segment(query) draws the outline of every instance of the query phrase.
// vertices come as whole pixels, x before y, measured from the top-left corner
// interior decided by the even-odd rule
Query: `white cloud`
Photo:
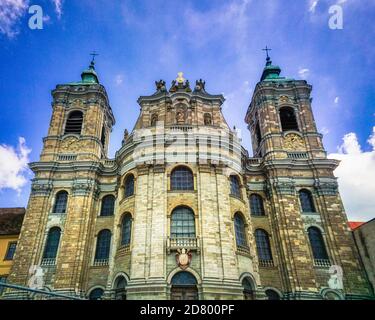
[[[334,100],[334,103],[337,104],[339,103],[339,96],[336,96]]]
[[[2,189],[9,188],[20,192],[21,188],[27,183],[26,175],[27,175],[29,171],[28,166],[29,159],[28,157],[31,150],[26,146],[26,142],[24,138],[20,136],[18,146],[16,151],[12,146],[4,144],[0,145],[0,190]]]
[[[372,151],[362,151],[362,150],[355,133],[348,133],[343,138],[343,143],[338,149],[338,153],[328,155],[329,158],[337,159],[341,161],[339,167],[335,170],[335,174],[338,178],[340,191],[349,220],[367,221],[375,217],[375,155],[375,125],[373,131],[367,142],[372,146]]]
[[[116,86],[120,86],[123,82],[124,80],[124,76],[121,74],[119,74],[115,76],[115,80],[114,81]]]
[[[315,13],[316,8],[319,2],[319,0],[310,0],[310,3],[309,12],[314,13]]]
[[[55,11],[57,15],[58,18],[60,19],[62,15],[62,10],[63,0],[52,0],[55,6]]]
[[[330,133],[330,130],[328,128],[324,127],[322,127],[320,131],[323,135],[326,135]]]
[[[29,4],[29,0],[0,0],[0,33],[5,34],[8,38],[12,38],[19,33],[18,24],[20,19],[26,12]]]
[[[300,77],[303,79],[305,79],[309,76],[310,72],[311,71],[307,68],[300,68],[298,72]]]

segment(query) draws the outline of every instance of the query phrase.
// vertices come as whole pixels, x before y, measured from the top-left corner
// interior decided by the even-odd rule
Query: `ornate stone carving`
[[[166,89],[166,82],[162,80],[158,80],[160,81],[155,81],[155,85],[156,85],[157,92],[164,92],[168,91]]]
[[[304,141],[300,136],[294,133],[290,133],[285,136],[283,141],[284,149],[287,150],[304,150],[306,149]]]
[[[197,80],[196,79],[195,91],[205,91],[205,81],[204,81],[201,79]]]
[[[31,187],[31,194],[35,196],[48,196],[51,192],[53,188],[53,187],[52,183],[40,183],[34,182]]]
[[[337,195],[338,191],[338,184],[336,181],[326,182],[321,182],[321,181],[317,179],[314,184],[315,187],[318,194],[321,195]]]
[[[293,182],[285,181],[274,181],[273,184],[274,187],[279,194],[290,195],[294,195],[295,193],[295,187]]]
[[[192,258],[192,254],[191,254],[189,249],[181,248],[183,249],[177,249],[176,258],[176,262],[178,266],[182,269],[184,269],[188,268],[191,262]]]

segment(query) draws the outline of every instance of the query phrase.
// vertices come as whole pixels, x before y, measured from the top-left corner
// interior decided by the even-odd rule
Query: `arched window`
[[[53,209],[53,213],[65,213],[67,204],[68,194],[66,191],[59,191],[56,195]]]
[[[230,179],[231,195],[235,196],[239,198],[241,197],[240,189],[240,185],[238,177],[234,175],[232,175],[231,174]]]
[[[80,111],[74,111],[70,113],[68,118],[66,122],[65,129],[65,134],[81,134],[83,119],[83,113]]]
[[[268,266],[273,263],[272,262],[272,256],[270,243],[269,238],[269,236],[267,232],[261,229],[257,229],[255,232],[255,237],[257,249],[260,265],[264,266]]]
[[[171,217],[171,238],[195,238],[195,219],[193,211],[187,207],[178,207],[173,210]]]
[[[271,289],[267,289],[265,292],[265,293],[268,298],[268,300],[280,300],[280,296],[279,295],[276,291]]]
[[[264,216],[265,214],[263,202],[263,200],[261,196],[257,194],[253,194],[250,196],[250,200],[251,214],[255,216]]]
[[[324,241],[320,230],[316,227],[312,227],[308,228],[308,235],[313,255],[314,259],[319,261],[324,260],[326,261],[329,260]]]
[[[207,125],[211,125],[212,123],[212,119],[211,114],[207,113],[205,113],[204,116],[204,124]]]
[[[42,260],[42,264],[51,264],[55,261],[57,254],[61,233],[61,229],[58,227],[54,227],[49,230],[46,242]]]
[[[124,276],[120,276],[116,278],[114,290],[115,288],[115,300],[126,300],[126,290],[127,282]]]
[[[157,114],[153,114],[151,118],[151,126],[156,126],[158,120],[158,116]]]
[[[280,108],[280,118],[282,129],[282,131],[288,131],[293,130],[297,131],[299,130],[297,120],[295,114],[294,109],[290,107],[282,107],[284,108]]]
[[[105,229],[106,230],[102,230],[98,233],[97,240],[95,257],[95,261],[99,262],[103,262],[108,261],[109,257],[110,249],[111,237],[111,233],[109,230]]]
[[[171,190],[193,190],[194,188],[194,180],[193,175],[190,169],[184,166],[179,166],[172,171],[171,176]]]
[[[131,237],[131,227],[132,221],[131,216],[128,212],[127,214],[125,214],[122,220],[121,227],[121,245],[130,245]]]
[[[236,213],[234,216],[234,225],[235,229],[236,241],[237,247],[241,248],[246,249],[248,248],[247,243],[246,230],[244,221],[242,216],[240,213]]]
[[[242,280],[242,285],[244,290],[243,292],[244,296],[244,300],[254,300],[254,290],[253,281],[248,277],[247,277]]]
[[[104,293],[104,290],[100,288],[97,288],[91,291],[89,296],[89,300],[100,300],[102,297]]]
[[[299,195],[302,211],[303,212],[315,212],[315,208],[311,192],[309,190],[303,189],[299,191]]]
[[[115,197],[112,195],[108,195],[104,197],[103,196],[102,202],[100,216],[112,216],[114,213]]]
[[[171,300],[197,300],[198,298],[197,281],[195,277],[190,273],[186,271],[180,271],[173,276],[171,280]]]
[[[128,197],[133,195],[134,193],[134,175],[131,174],[126,178],[125,183],[125,197]]]

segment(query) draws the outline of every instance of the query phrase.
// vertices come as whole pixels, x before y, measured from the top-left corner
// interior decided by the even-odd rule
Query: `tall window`
[[[193,190],[194,188],[194,180],[193,175],[190,169],[186,167],[182,166],[181,166],[174,169],[171,174],[171,190]]]
[[[231,174],[230,179],[231,195],[235,196],[239,198],[241,197],[240,190],[240,185],[238,177],[234,175],[232,175]]]
[[[303,189],[299,191],[299,195],[302,211],[303,212],[315,212],[315,208],[311,192],[309,190]]]
[[[132,221],[131,216],[128,212],[128,214],[125,214],[122,220],[121,229],[121,245],[129,245],[131,240],[131,227]]]
[[[104,197],[103,196],[102,202],[100,216],[112,216],[114,213],[115,197],[112,195],[108,195]]]
[[[102,297],[104,293],[104,290],[100,288],[97,288],[91,291],[89,296],[89,300],[100,300]]]
[[[259,122],[257,122],[255,129],[255,134],[257,142],[258,147],[260,145],[261,141],[262,138],[260,129]]]
[[[255,236],[258,255],[261,264],[267,262],[272,261],[272,256],[270,243],[269,238],[269,236],[267,232],[261,229],[257,229],[255,232]]]
[[[237,247],[246,249],[248,248],[247,244],[247,240],[246,233],[245,224],[242,216],[240,213],[236,213],[234,216],[234,225],[235,229],[236,241]]]
[[[81,134],[83,119],[83,113],[80,111],[74,111],[70,113],[65,126],[65,134]]]
[[[134,193],[134,175],[131,174],[126,178],[125,183],[125,197],[128,197],[133,195]]]
[[[106,141],[106,134],[105,127],[104,124],[102,128],[101,139],[101,143],[104,148]]]
[[[57,255],[61,233],[61,229],[57,227],[52,227],[49,231],[43,255],[43,260],[55,260]]]
[[[263,202],[263,200],[261,196],[257,194],[253,194],[250,196],[250,200],[251,214],[255,216],[264,216],[265,214]]]
[[[310,227],[308,230],[308,235],[312,250],[314,259],[317,260],[329,260],[328,256],[324,242],[321,232],[318,228],[314,227]]]
[[[289,107],[282,107],[284,108],[280,108],[280,118],[282,129],[282,131],[288,131],[293,130],[298,131],[298,125],[294,110],[293,108]]]
[[[191,238],[195,237],[195,219],[193,211],[187,207],[178,207],[173,210],[171,217],[171,238]]]
[[[115,290],[115,300],[126,300],[126,290],[127,282],[125,278],[126,277],[120,276],[116,279],[114,288]]]
[[[254,288],[253,281],[248,277],[247,277],[242,280],[242,285],[244,290],[243,292],[244,296],[244,300],[254,300]]]
[[[97,237],[96,251],[95,256],[95,260],[98,261],[108,260],[109,258],[110,249],[111,237],[111,233],[109,230],[105,229],[100,231]]]
[[[10,242],[8,246],[8,248],[6,254],[4,258],[4,260],[13,260],[14,255],[16,250],[17,242]]]
[[[53,209],[53,213],[65,213],[67,204],[68,194],[66,191],[59,191],[56,195]]]

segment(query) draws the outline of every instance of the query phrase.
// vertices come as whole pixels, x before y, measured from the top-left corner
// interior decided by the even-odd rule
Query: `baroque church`
[[[347,224],[347,219],[333,172],[340,162],[328,158],[314,120],[310,95],[312,88],[306,81],[279,76],[282,70],[267,57],[267,61],[244,116],[252,140],[253,158],[242,146],[236,130],[229,127],[222,113],[224,96],[209,94],[204,80],[197,80],[192,87],[180,72],[169,88],[163,80],[156,81],[156,90],[152,95],[139,97],[140,113],[132,132],[125,130],[122,145],[113,159],[108,159],[108,145],[115,120],[105,88],[99,81],[93,62],[81,75],[81,81],[59,85],[52,91],[52,116],[39,161],[29,164],[35,175],[20,237],[8,283],[35,288],[37,275],[38,288],[86,299],[268,299],[272,300],[331,299],[366,299],[371,297],[371,291]],[[19,298],[28,298],[27,293],[19,294]]]

